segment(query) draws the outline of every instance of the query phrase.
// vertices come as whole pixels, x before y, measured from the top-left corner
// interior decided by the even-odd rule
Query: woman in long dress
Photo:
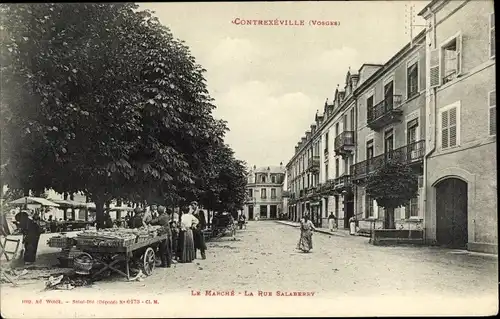
[[[181,217],[179,238],[178,247],[178,254],[179,262],[184,263],[190,263],[195,259],[196,255],[195,246],[194,248],[193,230],[199,223],[198,218],[194,217],[191,210],[187,211],[189,212],[184,213]]]
[[[36,222],[31,219],[26,211],[21,211],[20,213],[16,214],[15,218],[23,235],[24,251],[24,260],[25,264],[33,264],[36,260],[37,251],[39,240],[41,234],[41,230],[40,226]]]
[[[298,246],[298,249],[304,252],[308,252],[313,248],[312,239],[312,235],[315,228],[313,224],[309,219],[307,215],[301,220],[300,225],[301,234]]]

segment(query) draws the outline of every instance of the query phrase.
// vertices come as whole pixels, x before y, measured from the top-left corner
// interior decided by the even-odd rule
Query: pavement
[[[3,284],[1,288],[2,314],[6,317],[18,317],[21,310],[24,316],[44,318],[67,317],[142,317],[251,316],[371,316],[398,315],[490,315],[498,312],[498,261],[496,256],[468,254],[464,252],[433,247],[372,246],[365,237],[350,236],[341,229],[333,234],[323,233],[313,234],[313,252],[303,253],[296,250],[300,232],[292,224],[272,221],[251,221],[244,230],[237,230],[236,240],[224,238],[208,243],[207,259],[187,264],[176,264],[171,268],[158,268],[143,281],[128,282],[125,278],[115,277],[97,282],[91,287],[62,291],[42,291],[45,283],[41,280],[23,280],[18,287]],[[108,304],[74,305],[74,300],[106,299],[111,301],[126,298],[137,298],[141,304],[116,306]],[[62,304],[40,312],[35,305],[19,307],[24,299],[59,299]],[[140,305],[154,298],[165,307]],[[308,293],[309,296],[284,297],[283,292],[290,294]],[[212,296],[218,293],[230,296]]]

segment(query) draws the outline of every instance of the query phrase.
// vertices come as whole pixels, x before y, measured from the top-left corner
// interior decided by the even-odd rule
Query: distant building
[[[284,181],[285,169],[280,162],[280,166],[254,167],[249,170],[247,190],[247,196],[243,211],[248,221],[257,219],[261,220],[266,219],[278,219],[283,210],[282,207],[282,185]]]

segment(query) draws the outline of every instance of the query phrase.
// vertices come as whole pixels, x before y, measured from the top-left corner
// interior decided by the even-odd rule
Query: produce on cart
[[[86,256],[80,256],[74,260],[78,263],[83,262],[74,266],[80,268],[88,268],[88,263],[93,266],[101,265],[104,266],[91,276],[95,277],[108,270],[116,272],[130,279],[130,268],[136,266],[146,275],[150,275],[155,267],[156,261],[156,251],[161,241],[165,240],[167,235],[162,233],[161,226],[149,226],[136,229],[117,228],[97,230],[87,230],[77,234],[76,239],[77,248],[84,252]],[[124,270],[119,267],[120,266],[125,266]]]

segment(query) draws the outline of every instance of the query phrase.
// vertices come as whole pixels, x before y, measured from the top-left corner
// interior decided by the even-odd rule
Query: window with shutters
[[[409,99],[415,96],[419,92],[418,83],[419,82],[418,75],[418,61],[415,61],[415,62],[408,66],[407,69],[407,98]]]
[[[488,97],[489,103],[489,135],[496,135],[496,90],[489,92],[489,99]]]
[[[405,218],[408,219],[413,217],[417,217],[419,216],[418,207],[418,197],[414,197],[416,198],[412,198],[408,204],[404,206],[405,214]]]
[[[494,14],[493,12],[490,16],[489,31],[489,43],[490,57],[493,58],[495,57],[495,25]]]
[[[444,84],[453,80],[460,74],[461,70],[461,36],[457,35],[452,39],[448,41],[443,45],[441,47],[441,53],[442,61],[441,59],[442,79],[442,83]]]
[[[374,217],[374,199],[367,195],[366,198],[366,203],[365,207],[367,208],[366,215],[367,218],[371,218]]]
[[[443,108],[440,113],[441,141],[441,148],[444,149],[454,147],[459,144],[459,131],[460,127],[459,108],[457,105],[451,105],[453,106]]]
[[[440,71],[440,66],[439,51],[440,50],[436,49],[435,50],[431,50],[429,55],[430,55],[429,75],[430,79],[430,87],[436,87],[440,85],[441,80]]]
[[[409,157],[410,160],[414,160],[418,159],[423,151],[423,149],[419,147],[418,143],[415,142],[417,142],[418,118],[412,120],[407,122],[407,144],[409,155],[408,153]]]
[[[339,176],[339,169],[340,163],[339,165],[339,160],[337,157],[335,160],[335,178],[338,178]]]
[[[326,132],[325,137],[325,143],[324,154],[328,154],[328,146],[329,134],[330,133]]]
[[[372,112],[373,111],[374,99],[373,95],[369,97],[368,97],[366,101],[367,117],[368,120],[371,120],[370,115]]]
[[[273,188],[271,190],[271,197],[272,199],[276,199],[276,190],[277,189]]]
[[[261,190],[261,199],[266,199],[267,197],[266,190],[267,189],[263,188]]]
[[[350,112],[351,113],[350,116],[351,120],[350,125],[351,123],[350,130],[353,131],[354,131],[355,127],[354,122],[355,124],[355,110],[353,107]]]

